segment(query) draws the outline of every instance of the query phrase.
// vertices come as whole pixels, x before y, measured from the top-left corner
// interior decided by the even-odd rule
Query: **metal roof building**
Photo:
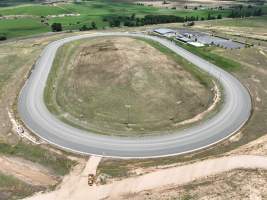
[[[171,33],[176,33],[176,31],[172,29],[164,28],[157,28],[159,29],[154,29],[153,31],[159,34],[163,35]]]

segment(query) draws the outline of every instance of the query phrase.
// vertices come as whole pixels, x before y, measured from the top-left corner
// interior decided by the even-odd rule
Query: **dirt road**
[[[55,191],[49,193],[43,194],[38,194],[35,196],[25,199],[38,200],[67,200],[74,199],[76,200],[83,199],[86,197],[90,197],[90,200],[99,199],[97,191],[98,191],[98,187],[94,186],[89,187],[87,182],[88,180],[88,174],[91,173],[95,174],[96,172],[97,167],[101,159],[101,157],[99,157],[91,156],[86,165],[85,168],[81,168],[81,166],[77,166],[71,173],[70,175],[65,177],[59,189]]]
[[[119,196],[156,188],[169,185],[180,185],[188,183],[196,179],[240,168],[251,169],[259,168],[267,170],[267,157],[261,156],[239,155],[241,156],[234,156],[224,157],[202,161],[192,164],[165,169],[140,176],[117,181],[111,184],[89,187],[87,184],[87,177],[82,174],[88,172],[84,170],[81,174],[73,174],[63,181],[63,183],[60,189],[50,193],[44,194],[38,194],[26,200],[44,200],[48,199],[53,200],[81,200],[85,197],[90,197],[90,200],[107,198],[110,199],[115,199]],[[90,169],[91,161],[93,166],[97,166],[98,159],[93,157],[88,163],[86,169]]]

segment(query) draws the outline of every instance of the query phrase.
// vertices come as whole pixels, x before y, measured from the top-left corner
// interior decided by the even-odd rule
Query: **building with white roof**
[[[205,45],[199,42],[188,42],[188,44],[189,44],[196,47],[201,47],[205,46]]]
[[[175,36],[176,35],[176,31],[172,29],[164,28],[157,28],[159,29],[155,29],[152,31],[163,36],[170,37]]]

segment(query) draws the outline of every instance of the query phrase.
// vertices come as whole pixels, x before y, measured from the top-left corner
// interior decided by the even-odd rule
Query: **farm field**
[[[94,1],[88,1],[77,3],[58,3],[49,5],[35,4],[25,4],[14,6],[0,7],[0,35],[4,35],[8,38],[10,38],[51,31],[50,25],[53,23],[61,23],[63,27],[63,30],[78,30],[84,25],[89,25],[93,22],[95,22],[98,29],[107,28],[109,25],[107,21],[103,21],[104,18],[115,16],[130,16],[134,13],[136,17],[143,17],[146,15],[171,15],[183,17],[190,17],[192,16],[205,19],[210,15],[216,17],[220,14],[223,17],[227,17],[232,10],[228,8],[221,10],[214,9],[192,10],[178,10],[139,5],[129,3],[113,2],[102,0],[96,0]],[[266,6],[262,6],[262,10],[263,14],[267,12]],[[67,16],[68,14],[72,14],[72,16]]]
[[[213,22],[205,22],[208,23],[213,24],[217,26],[237,27],[248,27],[259,28],[263,28],[267,26],[267,16],[263,16],[261,17],[252,17],[243,19],[237,18],[239,19],[227,19],[218,21],[211,23]]]
[[[173,55],[164,48],[159,45],[150,46],[146,41],[130,38],[107,38],[103,39],[98,39],[84,40],[65,45],[59,51],[49,78],[47,87],[45,93],[45,99],[49,109],[61,119],[82,128],[103,134],[121,135],[126,136],[140,134],[151,134],[168,132],[178,128],[180,122],[191,118],[207,109],[212,102],[213,96],[211,89],[213,85],[209,77],[204,73],[198,70],[182,59]],[[74,63],[69,60],[75,57],[77,59]]]
[[[0,20],[0,31],[2,35],[6,35],[9,38],[17,37],[21,36],[25,36],[30,35],[37,34],[50,31],[51,30],[50,27],[46,26],[45,26],[39,21],[33,18],[20,18],[18,19],[4,20]]]
[[[198,22],[195,24],[195,28],[200,29],[204,31],[208,31],[213,33],[214,34],[224,37],[229,37],[229,35],[235,40],[241,41],[242,42],[246,42],[250,44],[258,44],[261,40],[266,42],[267,38],[266,32],[267,22],[267,17],[266,15],[264,16],[258,17],[254,17],[239,19],[241,18],[231,19],[225,19],[218,21],[208,21]]]

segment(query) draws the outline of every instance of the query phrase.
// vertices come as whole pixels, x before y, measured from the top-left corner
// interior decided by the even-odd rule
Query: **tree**
[[[211,14],[209,12],[208,15],[207,20],[211,20]]]
[[[260,8],[255,10],[253,15],[256,16],[261,16],[262,14],[262,9]]]
[[[133,20],[135,20],[135,13],[132,14],[130,19]]]
[[[92,29],[97,29],[96,23],[93,21],[92,20],[91,25]]]
[[[222,15],[220,14],[218,14],[217,19],[222,19]]]
[[[0,35],[0,41],[6,40],[8,38],[6,36]]]
[[[89,30],[89,28],[85,25],[84,25],[78,30],[83,31]]]
[[[62,27],[61,23],[53,23],[51,26],[52,31],[54,32],[58,32],[62,31]]]
[[[110,27],[119,27],[121,23],[119,19],[113,19],[109,21]]]

